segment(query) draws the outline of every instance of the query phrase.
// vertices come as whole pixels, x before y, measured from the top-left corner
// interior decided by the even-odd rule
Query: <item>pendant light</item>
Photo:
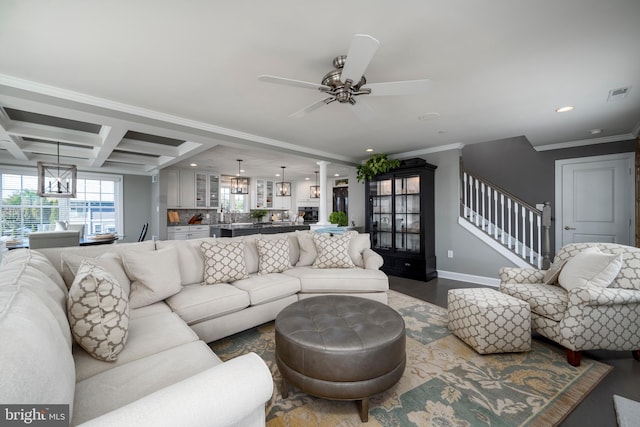
[[[282,196],[286,197],[291,196],[291,182],[285,182],[284,179],[284,172],[285,166],[281,166],[282,172],[282,178],[281,182],[276,183],[276,193],[278,196]]]
[[[66,165],[60,163],[60,143],[57,142],[57,164],[41,162],[37,162],[38,176],[38,194],[40,197],[59,198],[76,198],[77,173],[77,169],[75,165]]]
[[[238,173],[236,178],[231,178],[231,186],[230,190],[231,194],[249,194],[249,180],[245,177],[241,177],[241,165],[242,159],[237,159],[238,165]]]
[[[320,187],[318,184],[318,171],[315,171],[315,185],[310,186],[310,198],[319,198],[320,196]]]

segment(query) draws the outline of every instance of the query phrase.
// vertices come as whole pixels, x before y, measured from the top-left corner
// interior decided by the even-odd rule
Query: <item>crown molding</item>
[[[465,145],[464,143],[453,143],[455,144],[450,144],[439,146],[405,152],[401,153],[397,153],[389,156],[390,158],[395,159],[401,159],[410,158],[418,156],[430,154],[438,152],[454,150],[458,150],[462,149]]]
[[[532,147],[537,151],[545,151],[569,148],[590,145],[607,143],[631,140],[635,138],[634,133],[629,133],[627,134],[615,135],[604,137],[579,140],[563,142],[559,143],[536,146]]]

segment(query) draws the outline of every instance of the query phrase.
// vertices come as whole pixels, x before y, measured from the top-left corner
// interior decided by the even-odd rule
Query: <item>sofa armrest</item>
[[[531,268],[505,267],[499,268],[499,276],[502,283],[542,283],[544,279],[545,271]]]
[[[365,248],[362,253],[364,268],[367,269],[379,270],[383,266],[384,262],[382,256],[377,253],[369,248]]]
[[[271,397],[273,390],[273,382],[271,373],[263,360],[253,352],[221,364],[153,393],[122,407],[82,424],[82,426],[136,426],[147,425],[172,427],[181,425],[197,427],[204,426],[265,425],[265,404]]]
[[[613,305],[640,304],[640,290],[633,290],[617,288],[604,288],[592,286],[580,288],[574,288],[568,292],[569,296],[570,305],[608,306]]]

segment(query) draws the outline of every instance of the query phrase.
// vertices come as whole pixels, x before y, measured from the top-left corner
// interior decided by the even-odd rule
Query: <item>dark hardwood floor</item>
[[[566,427],[582,427],[586,426],[613,427],[617,426],[616,416],[612,400],[614,393],[640,402],[640,362],[634,360],[630,352],[594,351],[584,352],[585,357],[600,361],[613,367],[609,373],[594,389],[567,417],[559,426]],[[390,276],[390,288],[414,297],[443,307],[447,307],[447,293],[449,289],[481,287],[480,285],[440,278],[425,282]],[[542,337],[535,334],[534,338],[549,341]]]

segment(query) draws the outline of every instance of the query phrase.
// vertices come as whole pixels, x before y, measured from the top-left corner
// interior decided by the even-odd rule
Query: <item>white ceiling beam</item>
[[[114,150],[119,144],[122,139],[127,132],[127,128],[122,127],[102,126],[99,136],[103,139],[102,146],[93,148],[93,154],[92,167],[101,167],[104,163],[112,154]]]
[[[0,108],[0,146],[8,151],[15,159],[20,160],[29,160],[27,156],[21,149],[20,141],[21,137],[10,135],[6,129],[10,120],[2,108]]]
[[[143,165],[149,165],[158,166],[159,162],[157,157],[152,157],[133,154],[123,153],[112,153],[108,160],[108,161],[112,162],[125,163],[129,163]]]
[[[37,142],[24,142],[21,149],[25,152],[37,154],[51,155],[56,156],[58,152],[56,144]],[[62,145],[60,147],[60,155],[65,157],[88,158],[92,157],[92,148],[73,147]]]
[[[15,121],[10,123],[6,131],[11,135],[47,140],[71,143],[80,145],[84,145],[93,147],[97,147],[101,145],[102,141],[99,135],[83,132],[32,123],[18,122]]]
[[[72,157],[60,156],[59,160],[60,164],[70,165],[74,165],[78,167],[90,167],[90,160],[85,158],[76,158]],[[30,160],[33,162],[44,162],[49,164],[59,162],[56,155],[39,154],[34,156]]]
[[[179,148],[176,147],[158,144],[148,142],[129,139],[122,139],[118,147],[120,149],[126,151],[164,156],[176,157],[180,155]]]

